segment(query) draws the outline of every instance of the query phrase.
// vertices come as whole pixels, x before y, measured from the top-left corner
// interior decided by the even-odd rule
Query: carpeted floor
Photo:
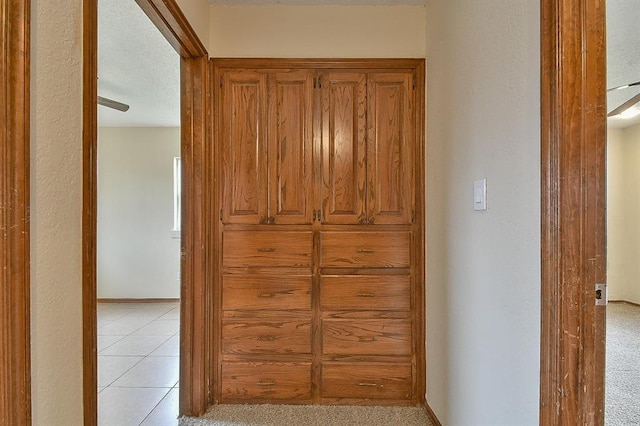
[[[319,426],[433,426],[423,409],[412,407],[364,407],[342,406],[282,405],[220,405],[214,407],[202,418],[190,418],[184,417],[179,419],[180,426]]]
[[[606,377],[605,425],[610,426],[621,426],[640,425],[640,307],[625,303],[609,303],[607,308]]]

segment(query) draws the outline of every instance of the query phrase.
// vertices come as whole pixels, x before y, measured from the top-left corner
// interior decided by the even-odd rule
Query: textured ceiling
[[[129,104],[131,108],[126,114],[99,105],[99,126],[175,127],[179,125],[180,118],[179,97],[179,58],[177,54],[133,0],[99,0],[99,50],[98,55],[99,95]],[[640,0],[607,0],[607,88],[640,81],[640,27],[637,23],[640,12]],[[320,5],[324,4],[341,5],[425,5],[427,0],[208,0],[213,5]],[[608,93],[608,112],[625,101],[640,92],[640,86]],[[616,127],[626,127],[640,122],[640,116],[635,119],[625,120],[610,118],[609,125]]]
[[[640,81],[640,27],[638,23],[640,16],[640,0],[607,0],[607,87],[610,88]],[[640,92],[640,87],[634,87],[607,93],[608,112],[612,110]],[[640,115],[634,119],[626,120],[614,118],[609,118],[609,125],[613,127],[625,127],[640,123]]]
[[[98,0],[98,95],[131,105],[129,111],[122,112],[98,105],[98,126],[109,127],[178,127],[180,123],[180,58],[164,37],[139,7],[134,0]]]

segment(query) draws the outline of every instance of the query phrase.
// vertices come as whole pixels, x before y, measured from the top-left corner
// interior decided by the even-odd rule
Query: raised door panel
[[[411,163],[413,159],[414,140],[413,79],[411,73],[379,73],[368,75],[368,140],[367,163],[368,189],[368,224],[411,224],[413,204],[412,190],[413,170]]]
[[[311,189],[313,148],[313,74],[309,71],[295,71],[269,74],[268,86],[269,103],[268,112],[268,125],[269,197],[269,223],[286,224],[301,224],[310,223],[313,198]]]
[[[330,224],[353,224],[362,223],[366,220],[365,201],[366,167],[365,163],[366,147],[366,74],[358,73],[349,73],[327,72],[322,75],[322,146],[321,150],[322,160],[322,222]]]
[[[222,74],[222,87],[220,107],[221,113],[220,131],[222,148],[222,178],[223,182],[222,219],[224,223],[245,224],[261,224],[267,217],[267,174],[266,117],[267,86],[265,74],[249,71],[229,71]]]

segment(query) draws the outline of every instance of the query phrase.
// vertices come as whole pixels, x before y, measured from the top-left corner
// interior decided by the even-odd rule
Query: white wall
[[[625,279],[628,275],[625,270],[629,249],[624,245],[628,240],[625,228],[625,204],[624,195],[627,191],[624,166],[625,166],[625,149],[623,129],[615,128],[608,128],[607,141],[607,272],[608,296],[610,300],[625,300],[627,283]]]
[[[98,298],[180,298],[180,285],[177,279],[180,268],[180,240],[170,236],[173,225],[173,157],[180,157],[180,128],[111,128],[101,127],[98,133],[98,278],[97,286]]]
[[[640,191],[637,186],[640,181],[640,124],[632,127],[621,129],[609,128],[607,146],[607,280],[609,287],[609,300],[623,300],[640,303],[640,240],[640,224],[638,220],[638,213],[640,209]]]
[[[427,392],[427,399],[443,424],[465,426],[538,425],[540,334],[540,82],[539,69],[540,43],[539,2],[527,0],[431,0],[427,7]],[[488,184],[488,211],[473,212],[473,180],[485,177]]]
[[[83,424],[82,399],[82,284],[81,280],[82,144],[82,86],[81,50],[82,46],[82,0],[33,0],[32,4],[31,101],[31,313],[32,408],[34,425],[79,425]]]
[[[216,6],[211,8],[211,18],[209,52],[211,57],[260,57],[331,58],[366,57],[425,58],[425,8],[420,6]]]

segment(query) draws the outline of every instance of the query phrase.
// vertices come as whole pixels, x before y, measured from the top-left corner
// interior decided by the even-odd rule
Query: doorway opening
[[[634,184],[640,177],[640,35],[633,17],[640,13],[640,3],[607,0],[607,110],[608,114],[607,147],[607,278],[609,302],[607,309],[606,332],[605,389],[605,425],[630,424],[640,424],[640,408],[637,403],[640,398],[640,359],[637,354],[640,347],[640,271],[637,260],[640,255],[640,228],[637,222],[637,212],[640,207],[640,198]]]
[[[208,54],[197,35],[174,0],[136,0],[136,3],[179,56],[180,130],[179,129],[180,185],[181,209],[179,246],[180,280],[180,314],[167,312],[162,315],[179,316],[179,355],[179,393],[179,415],[201,415],[209,404],[208,393],[209,362],[206,358],[207,351],[209,310],[205,288],[207,265],[205,254],[207,229],[204,218],[208,216],[209,197],[205,177],[208,164],[208,127],[206,123],[208,83],[207,65]],[[84,89],[83,142],[83,353],[84,410],[86,426],[98,424],[98,318],[97,314],[98,286],[98,185],[98,115],[96,106],[104,101],[98,97],[98,0],[84,0],[83,39],[83,85]],[[130,43],[128,47],[136,55],[143,55],[138,46]],[[178,231],[168,226],[165,232],[169,235]],[[167,209],[171,216],[178,208],[171,206]],[[171,156],[169,162],[171,171],[175,156]],[[125,103],[118,99],[110,99],[118,104]],[[166,317],[166,321],[175,323],[175,319]],[[176,194],[171,194],[169,199],[173,202]]]
[[[178,167],[180,154],[180,57],[137,4],[129,0],[98,0],[98,97],[97,178],[97,345],[98,367],[98,424],[177,424],[178,408],[180,297],[180,171]]]

